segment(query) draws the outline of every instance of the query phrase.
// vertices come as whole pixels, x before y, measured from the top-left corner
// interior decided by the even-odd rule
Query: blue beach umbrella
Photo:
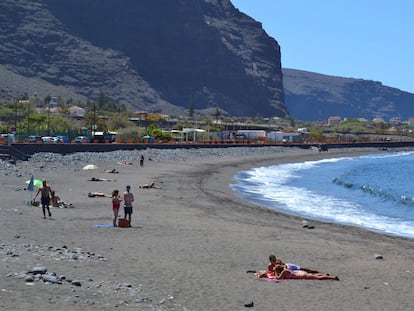
[[[30,202],[32,202],[33,191],[35,190],[34,187],[41,187],[43,183],[42,182],[41,180],[34,179],[34,178],[33,174],[30,179],[26,181],[26,184],[28,184],[27,191],[28,189],[31,193],[31,194]]]
[[[32,192],[34,191],[34,176],[32,175],[29,182],[28,187],[27,189]]]

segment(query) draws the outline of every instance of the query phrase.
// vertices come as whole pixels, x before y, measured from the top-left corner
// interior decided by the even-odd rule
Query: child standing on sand
[[[117,221],[119,213],[120,204],[122,200],[119,194],[119,190],[115,189],[112,193],[112,199],[113,217],[113,226],[116,227],[117,227]]]

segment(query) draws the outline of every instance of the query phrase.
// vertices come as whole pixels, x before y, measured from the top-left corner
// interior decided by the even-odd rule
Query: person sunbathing
[[[153,182],[149,184],[145,184],[139,185],[139,188],[149,189],[150,188],[156,189],[160,189],[160,187],[156,186],[154,182]]]
[[[302,267],[298,265],[291,263],[286,263],[281,260],[274,255],[270,255],[269,258],[269,263],[267,269],[267,274],[272,275],[270,276],[275,276],[275,267],[280,265],[292,271],[301,270],[310,273],[319,273],[319,271],[313,269]]]
[[[113,170],[105,170],[106,173],[118,173],[120,172],[115,169],[111,169]]]
[[[106,194],[101,192],[89,192],[88,195],[88,197],[106,197],[111,198],[111,195]]]
[[[100,178],[93,177],[88,181],[100,181],[98,182],[103,181],[115,182],[117,181],[112,179]]]
[[[118,162],[119,166],[120,165],[126,166],[133,165],[133,162],[123,161],[125,162]]]
[[[276,265],[275,268],[275,278],[279,280],[284,279],[296,279],[317,280],[339,280],[338,276],[333,276],[328,274],[320,273],[310,273],[303,270],[293,270],[293,271],[286,268],[285,266],[281,265]]]
[[[63,207],[67,208],[68,207],[72,207],[72,204],[68,203],[70,204],[63,202],[60,197],[55,194],[55,191],[52,190],[52,206],[55,207]]]

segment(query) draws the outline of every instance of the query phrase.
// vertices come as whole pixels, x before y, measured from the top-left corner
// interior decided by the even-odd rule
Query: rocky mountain
[[[284,101],[280,48],[277,41],[267,35],[260,24],[236,9],[229,0],[188,0],[184,1],[140,0],[1,0],[0,8],[0,97],[9,99],[27,93],[32,97],[36,92],[40,99],[48,95],[77,100],[95,99],[102,90],[106,95],[132,109],[156,112],[184,114],[191,104],[200,112],[215,111],[218,107],[223,114],[238,116],[288,116]]]
[[[370,120],[374,118],[382,118],[387,121],[394,117],[398,117],[404,120],[414,116],[414,94],[402,91],[395,88],[384,86],[379,82],[368,80],[339,77],[292,69],[283,68],[283,75],[286,105],[292,118],[306,121],[325,120],[331,116],[339,116],[343,118],[357,118],[361,117]]]

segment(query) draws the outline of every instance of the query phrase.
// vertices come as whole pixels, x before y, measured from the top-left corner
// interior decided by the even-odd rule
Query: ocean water
[[[409,238],[414,238],[414,152],[377,154],[352,158],[342,158],[287,164],[256,168],[236,174],[234,184],[230,185],[244,199],[267,208],[305,218],[360,227],[384,234],[399,236]]]

